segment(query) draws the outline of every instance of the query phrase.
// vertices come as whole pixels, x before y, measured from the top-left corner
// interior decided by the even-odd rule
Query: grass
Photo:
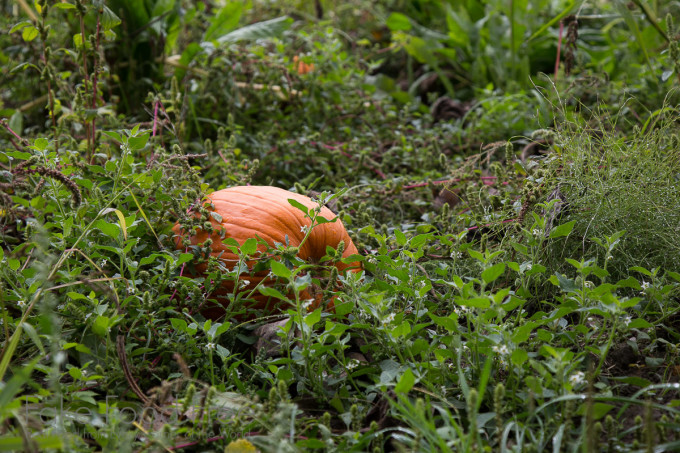
[[[357,1],[341,9],[317,23],[312,12],[287,1],[279,10],[196,4],[179,13],[174,9],[112,11],[78,3],[41,3],[35,21],[5,15],[3,25],[14,32],[3,36],[0,149],[0,451],[544,451],[671,451],[678,448],[678,323],[680,284],[678,238],[678,149],[675,77],[659,76],[674,67],[673,51],[652,53],[664,44],[654,25],[670,30],[673,22],[649,24],[662,10],[605,23],[616,10],[606,5],[583,20],[572,75],[560,73],[550,92],[523,80],[507,80],[507,91],[474,80],[472,69],[492,74],[493,55],[506,44],[483,37],[484,59],[470,52],[460,64],[451,58],[462,45],[432,31],[442,26],[438,3],[416,10],[411,4],[389,11]],[[207,245],[176,249],[171,227],[201,206],[204,195],[220,188],[247,184],[274,185],[306,194],[325,191],[359,249],[364,272],[340,276],[340,286],[305,274],[317,264],[303,262],[284,246],[267,250],[284,258],[267,266],[279,281],[270,291],[290,306],[281,313],[258,312],[254,318],[242,317],[247,294],[236,292],[227,317],[207,320],[200,311],[219,281],[247,276],[249,269],[222,269],[213,258],[202,277],[191,270],[206,258]],[[509,22],[503,7],[490,4],[483,10],[457,11],[463,19],[489,14],[512,30],[514,54],[506,70],[525,56],[542,58],[560,24],[543,27],[538,16]],[[402,52],[409,34],[435,40],[440,53],[428,52],[424,64]],[[336,311],[305,310],[299,288],[315,283]],[[403,84],[416,79],[426,92],[428,76],[452,75],[449,86],[427,93]],[[634,24],[645,55],[630,48],[627,33]],[[178,61],[152,57],[137,67],[130,55],[181,55]],[[446,119],[429,107],[436,100],[451,109]],[[252,240],[237,250],[244,262],[254,253]],[[152,28],[126,29],[133,14]],[[541,37],[517,47],[523,29],[528,39],[538,26]],[[465,99],[440,100],[444,92],[463,93]],[[287,11],[297,19],[266,21]],[[238,42],[218,38],[232,33],[246,37]],[[300,72],[300,58],[314,68]],[[615,64],[623,54],[631,65]]]

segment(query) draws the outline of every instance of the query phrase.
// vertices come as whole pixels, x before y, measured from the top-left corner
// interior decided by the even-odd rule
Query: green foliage
[[[387,449],[422,451],[630,451],[677,448],[680,422],[677,385],[680,276],[677,109],[678,36],[666,6],[637,1],[577,5],[570,1],[362,2],[288,2],[77,1],[39,1],[1,19],[9,33],[0,37],[0,325],[0,450],[56,451],[209,449],[231,451],[381,451]],[[267,245],[259,238],[224,243],[240,260],[232,267],[211,256],[211,240],[198,245],[173,237],[172,226],[207,229],[218,214],[200,203],[211,190],[252,183],[291,188],[319,199],[319,210],[292,203],[316,226],[327,221],[317,215],[323,203],[336,210],[358,245],[363,272],[339,275],[333,265],[343,252],[329,248],[319,263],[304,263],[290,244]],[[233,282],[225,314],[217,320],[204,316],[223,281]],[[249,299],[259,292],[280,303],[284,311],[275,314],[249,309]],[[245,284],[252,274],[264,272],[276,282],[270,286]],[[312,311],[308,291],[325,302]]]

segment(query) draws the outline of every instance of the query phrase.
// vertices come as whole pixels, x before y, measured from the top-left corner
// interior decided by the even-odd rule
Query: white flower
[[[306,234],[308,230],[308,226],[304,225],[300,227],[300,230],[301,232]]]
[[[359,361],[355,359],[351,359],[351,360],[347,362],[346,367],[349,370],[351,370],[359,366],[360,362]]]
[[[533,229],[532,231],[532,235],[536,237],[540,236],[541,235],[541,231],[538,229]]]
[[[302,301],[301,307],[306,310],[307,309],[311,306],[314,301],[314,299],[308,299],[303,302]]]
[[[644,281],[641,284],[642,290],[645,291],[652,285],[648,282]]]
[[[627,327],[631,322],[632,320],[631,316],[627,315],[623,317],[622,320],[623,325]]]
[[[584,282],[585,287],[590,289],[594,288],[594,283],[591,281],[588,280]]]
[[[452,253],[451,251],[450,257],[453,259],[462,259],[463,257],[463,253],[458,251],[453,251]]]
[[[26,306],[26,302],[23,300],[19,300],[18,302],[17,300],[17,304],[20,308],[24,308]]]
[[[608,255],[607,258],[607,260],[611,260],[613,259],[613,255]]]
[[[104,259],[100,262],[100,267],[105,267],[107,263],[107,261],[108,260]]]
[[[580,384],[584,382],[585,378],[585,373],[579,371],[574,373],[568,378],[568,380],[572,387],[575,387]]]
[[[133,294],[137,291],[136,290],[135,288],[130,286],[130,287],[127,288],[127,293],[129,294]]]
[[[205,347],[209,350],[211,351],[215,349],[215,343],[211,342],[208,342]]]
[[[250,281],[248,280],[242,280],[239,285],[240,288],[246,288],[250,283]]]
[[[493,351],[501,355],[502,356],[508,355],[510,351],[506,345],[502,345],[498,346],[499,345],[494,345],[492,348]]]
[[[382,323],[384,325],[390,324],[395,318],[395,313],[393,312],[383,318]]]

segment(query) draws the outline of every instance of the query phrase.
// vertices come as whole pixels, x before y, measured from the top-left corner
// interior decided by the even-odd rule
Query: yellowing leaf
[[[252,443],[245,439],[241,439],[230,442],[225,448],[224,453],[255,453],[259,451],[256,448]]]

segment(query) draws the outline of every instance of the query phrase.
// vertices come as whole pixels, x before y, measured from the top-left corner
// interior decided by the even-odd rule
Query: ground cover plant
[[[0,451],[672,451],[680,449],[679,371],[680,223],[679,42],[678,3],[542,1],[233,2],[42,0],[1,5],[0,105]],[[275,241],[245,233],[220,237],[217,225],[234,223],[205,197],[218,190],[247,184],[291,190],[290,212],[299,220]],[[329,222],[342,222],[359,253],[344,239],[306,256],[300,249]],[[206,311],[220,291],[229,304],[218,313]],[[251,304],[265,297],[278,304],[278,311]]]

